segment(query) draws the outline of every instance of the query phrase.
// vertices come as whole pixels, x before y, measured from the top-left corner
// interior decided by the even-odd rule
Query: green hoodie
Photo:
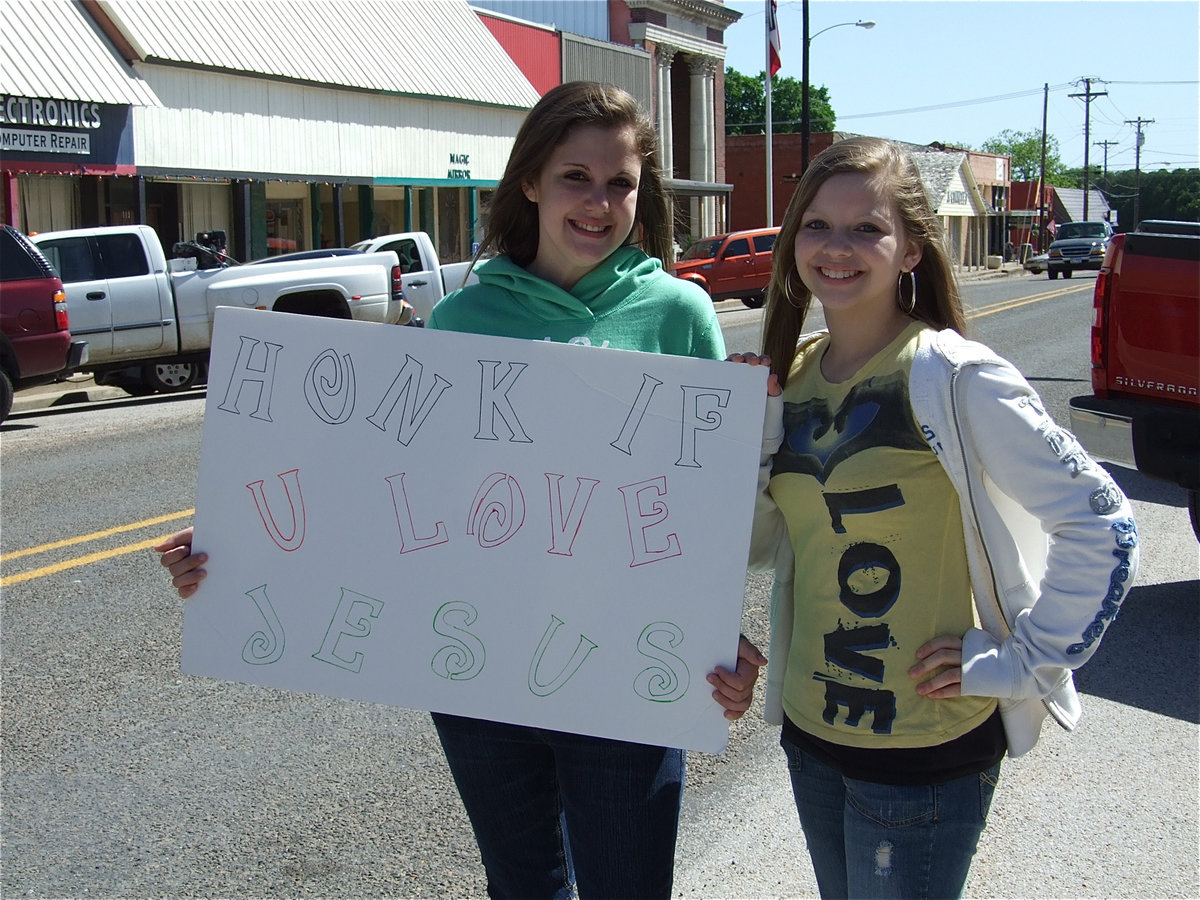
[[[724,359],[724,342],[711,301],[703,290],[664,271],[660,262],[632,245],[617,250],[568,291],[531,274],[502,255],[476,265],[479,282],[451,293],[436,305],[426,325],[435,329],[616,348],[701,358]]]

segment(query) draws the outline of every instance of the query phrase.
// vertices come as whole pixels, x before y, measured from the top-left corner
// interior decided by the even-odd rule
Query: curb
[[[76,388],[69,382],[62,382],[16,392],[10,414],[54,408],[62,408],[109,400],[132,399],[132,396],[121,388],[95,385],[90,379]]]

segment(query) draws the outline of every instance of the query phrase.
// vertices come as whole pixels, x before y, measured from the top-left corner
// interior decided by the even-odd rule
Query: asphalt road
[[[4,582],[0,623],[3,778],[0,788],[0,896],[479,897],[485,889],[471,835],[425,713],[181,676],[178,667],[182,610],[150,550],[127,551],[189,522],[187,517],[150,521],[192,507],[204,394],[18,413],[0,428],[0,564]],[[1078,674],[1086,714],[1073,735],[1049,724],[1033,753],[1005,763],[990,821],[966,889],[972,897],[1199,897],[1197,810],[1200,797],[1200,587],[1196,550],[1180,491],[1122,469],[1112,470],[1135,504],[1144,552],[1138,583],[1096,657]],[[815,897],[815,886],[792,804],[776,730],[762,723],[758,708],[732,729],[730,749],[720,757],[692,753],[677,859],[677,897]],[[1078,291],[1055,293],[1046,279],[1021,276],[972,285],[967,293],[977,334],[1017,363],[1043,394],[1051,413],[1064,422],[1066,397],[1086,390],[1090,279],[1076,279]],[[765,647],[768,578],[747,579],[744,629]],[[721,319],[731,346],[746,346],[761,315],[726,307]],[[78,535],[89,539],[54,549],[46,545]]]

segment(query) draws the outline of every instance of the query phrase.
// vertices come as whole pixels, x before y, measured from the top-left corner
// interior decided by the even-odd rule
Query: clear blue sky
[[[1200,165],[1200,4],[1194,0],[1089,0],[1074,2],[927,0],[810,0],[810,83],[827,87],[839,130],[919,143],[938,141],[975,147],[1004,130],[1041,132],[1044,84],[1050,84],[1046,131],[1058,139],[1061,161],[1070,168],[1084,165],[1084,101],[1069,96],[1084,92],[1083,77],[1095,78],[1091,90],[1108,94],[1091,102],[1089,163],[1102,166],[1106,148],[1096,143],[1106,141],[1109,170],[1134,168],[1136,126],[1126,121],[1154,119],[1143,126],[1142,171]],[[765,0],[726,0],[744,17],[726,31],[726,65],[751,76],[764,70]],[[782,44],[780,77],[802,78],[802,0],[778,0]],[[837,27],[818,35],[827,26],[874,19],[875,28]]]

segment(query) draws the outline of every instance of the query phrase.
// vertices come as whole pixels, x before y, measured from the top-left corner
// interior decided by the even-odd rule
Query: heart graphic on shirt
[[[909,450],[929,450],[912,416],[905,373],[897,372],[889,376],[870,378],[853,387],[835,412],[825,398],[814,398],[802,403],[785,403],[784,415],[785,441],[774,460],[772,475],[792,473],[813,475],[824,485],[838,465],[861,451],[877,447],[891,447]]]

